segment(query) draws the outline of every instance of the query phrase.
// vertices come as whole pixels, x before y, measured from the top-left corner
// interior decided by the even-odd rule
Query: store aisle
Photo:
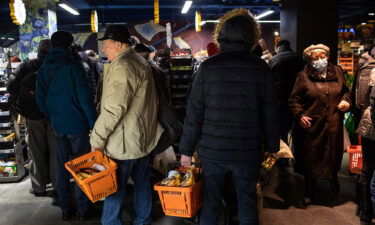
[[[293,205],[302,194],[298,187],[302,187],[302,178],[292,173],[291,169],[285,170],[278,169],[274,171],[271,177],[271,183],[263,191],[265,208],[262,212],[263,225],[359,225],[359,219],[355,215],[355,195],[354,178],[349,176],[347,172],[347,155],[345,155],[342,171],[339,176],[341,186],[341,190],[340,194],[336,196],[330,193],[329,186],[327,181],[322,181],[318,182],[318,191],[316,204],[305,210],[295,208]],[[82,223],[75,219],[68,222],[62,222],[59,208],[51,205],[52,198],[48,197],[35,197],[29,193],[30,180],[27,178],[18,183],[0,184],[0,225],[72,225],[81,224],[100,225],[100,215],[102,206],[101,202],[95,204],[92,209],[93,215],[89,221]],[[182,225],[195,224],[192,220],[162,216],[160,205],[155,204],[153,212],[155,219],[154,225]],[[130,198],[125,203],[125,208],[122,218],[126,225],[130,224],[131,220],[128,212],[131,204]]]

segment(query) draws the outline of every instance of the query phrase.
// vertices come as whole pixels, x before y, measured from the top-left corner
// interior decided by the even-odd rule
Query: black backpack
[[[45,116],[40,112],[36,102],[36,79],[38,71],[34,71],[26,75],[21,81],[18,91],[15,104],[15,108],[18,113],[27,118],[33,120],[41,118]]]

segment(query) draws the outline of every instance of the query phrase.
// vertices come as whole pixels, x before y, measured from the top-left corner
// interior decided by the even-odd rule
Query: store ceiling
[[[80,15],[74,16],[57,6],[58,24],[59,29],[63,29],[75,32],[89,31],[90,14],[91,10],[96,9],[98,13],[98,18],[101,26],[112,23],[118,23],[147,20],[153,20],[153,0],[60,0],[60,2],[65,2],[79,10]],[[278,19],[280,10],[279,3],[269,0],[195,0],[192,6],[187,14],[181,14],[181,10],[185,1],[183,0],[159,0],[160,8],[160,19],[172,21],[177,20],[185,20],[189,23],[194,23],[194,14],[196,10],[201,11],[203,20],[210,19],[216,19],[231,9],[241,7],[250,9],[255,15],[269,8],[273,9],[277,12],[266,18],[267,20]],[[340,25],[347,24],[355,25],[368,20],[368,13],[375,12],[375,0],[339,0],[339,5]],[[18,27],[12,23],[9,14],[9,0],[0,0],[0,46],[5,46],[18,41]],[[8,40],[8,38],[13,39],[15,40]]]

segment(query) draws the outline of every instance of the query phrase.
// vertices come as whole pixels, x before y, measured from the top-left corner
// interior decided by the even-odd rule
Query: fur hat
[[[325,51],[328,57],[330,54],[330,50],[328,46],[322,44],[318,44],[316,45],[311,45],[305,49],[303,53],[303,57],[305,61],[310,61],[311,55],[312,55],[314,51]]]
[[[245,42],[249,44],[251,48],[255,46],[258,42],[260,35],[260,31],[259,26],[252,15],[248,10],[244,9],[235,9],[230,11],[220,18],[220,23],[216,26],[213,39],[215,44],[220,48],[220,42],[227,42],[225,41],[234,42]]]

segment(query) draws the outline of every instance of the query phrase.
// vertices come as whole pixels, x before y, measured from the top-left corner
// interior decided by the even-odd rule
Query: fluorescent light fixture
[[[181,12],[182,14],[186,14],[190,8],[191,4],[192,6],[193,1],[189,0],[185,1],[185,2]]]
[[[275,31],[274,34],[275,36],[279,36],[279,32],[277,31]]]
[[[14,40],[14,38],[8,37],[8,40]]]
[[[67,11],[74,15],[80,15],[78,11],[75,9],[74,9],[66,4],[65,3],[61,3],[58,5]]]
[[[274,13],[274,11],[270,9],[269,9],[265,11],[256,16],[255,15],[255,19],[259,19],[269,15],[273,13]]]
[[[280,20],[259,20],[256,22],[261,23],[280,23]]]
[[[375,13],[370,13],[367,15],[371,16],[375,16]]]
[[[365,25],[367,23],[361,23],[361,25]]]
[[[6,37],[1,37],[2,40],[6,39],[4,38]]]

